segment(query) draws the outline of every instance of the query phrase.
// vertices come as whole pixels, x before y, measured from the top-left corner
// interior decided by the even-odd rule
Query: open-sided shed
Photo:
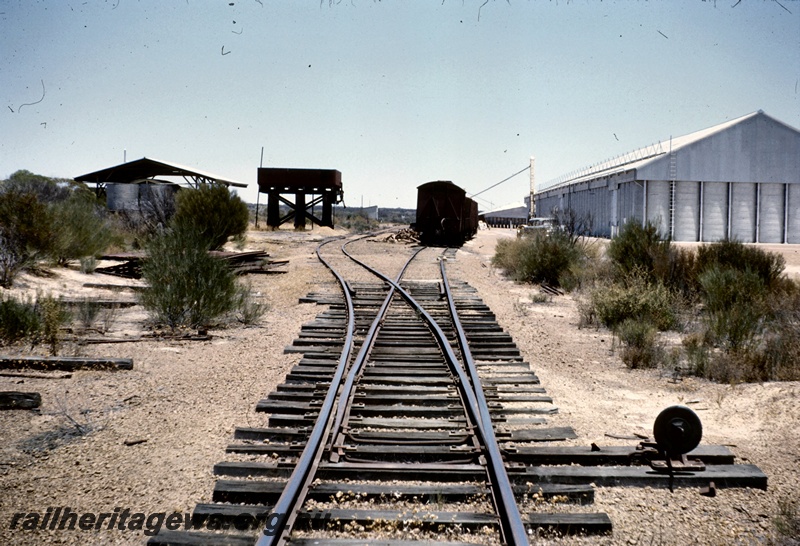
[[[195,188],[201,184],[221,184],[231,187],[244,188],[248,185],[202,171],[173,163],[143,157],[137,160],[120,164],[76,177],[75,180],[86,183],[95,184],[98,195],[105,194],[109,210],[117,211],[124,210],[139,210],[144,202],[149,203],[159,199],[170,198],[182,186]]]

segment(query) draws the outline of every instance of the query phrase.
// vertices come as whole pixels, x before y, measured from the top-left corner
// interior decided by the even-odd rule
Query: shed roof
[[[760,110],[683,136],[669,138],[650,145],[583,168],[549,181],[537,190],[544,191],[553,189],[557,187],[569,185],[640,168],[650,164],[667,154],[677,151],[757,116],[762,116],[772,121],[796,131],[796,129],[792,128]]]
[[[527,218],[529,214],[529,207],[523,203],[511,203],[485,212],[481,212],[481,215],[488,217],[513,218]]]
[[[76,177],[77,181],[101,184],[110,183],[138,183],[144,179],[149,179],[158,176],[174,176],[184,178],[190,185],[204,183],[216,183],[234,187],[245,188],[247,184],[226,179],[206,172],[180,165],[144,157],[138,160],[128,162]]]

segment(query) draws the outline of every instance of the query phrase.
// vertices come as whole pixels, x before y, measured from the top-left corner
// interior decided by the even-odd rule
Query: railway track
[[[455,249],[416,249],[389,274],[368,268],[368,258],[354,265],[360,254],[369,254],[369,241],[359,240],[345,244],[331,242],[318,248],[318,257],[335,275],[339,288],[309,294],[307,300],[327,307],[312,322],[303,326],[299,336],[286,351],[303,355],[276,390],[258,403],[257,410],[270,414],[266,428],[236,428],[235,442],[227,448],[231,459],[214,466],[218,478],[211,503],[197,505],[191,517],[198,530],[162,531],[147,543],[153,545],[179,544],[338,545],[372,544],[396,545],[423,540],[433,544],[525,544],[538,533],[606,533],[612,529],[608,515],[592,511],[593,485],[666,485],[666,477],[629,464],[635,450],[630,446],[601,448],[558,446],[558,441],[576,437],[570,427],[547,427],[547,416],[558,411],[512,341],[471,286],[447,278],[446,263],[455,257]],[[731,474],[733,455],[723,446],[701,446],[694,454],[705,460],[711,472],[701,477],[676,476],[676,485],[701,485],[766,487],[766,477],[741,464]]]

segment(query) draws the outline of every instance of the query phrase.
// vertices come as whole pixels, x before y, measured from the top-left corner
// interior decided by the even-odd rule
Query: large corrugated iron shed
[[[230,187],[246,188],[247,184],[230,180],[203,171],[172,163],[144,157],[138,160],[127,162],[111,167],[76,177],[76,181],[97,184],[98,188],[108,183],[130,184],[137,183],[157,177],[181,177],[190,187],[195,187],[200,184],[223,184]]]
[[[800,244],[800,131],[760,111],[755,112],[705,129],[657,143],[567,174],[537,189],[534,196],[536,216],[548,216],[555,210],[569,210],[592,219],[592,235],[613,237],[625,223],[632,221],[655,224],[663,237],[676,241],[711,242],[723,239],[734,239],[748,243],[779,243]]]

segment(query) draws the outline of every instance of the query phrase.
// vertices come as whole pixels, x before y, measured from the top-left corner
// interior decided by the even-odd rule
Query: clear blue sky
[[[341,170],[347,206],[368,205],[415,207],[416,186],[430,180],[451,180],[473,194],[522,169],[535,155],[537,183],[659,140],[695,131],[760,109],[800,129],[800,2],[792,0],[557,1],[485,0],[308,0],[0,0],[0,179],[21,168],[49,176],[73,177],[109,166],[145,156],[186,165],[250,184],[240,195],[254,203],[257,167],[264,147],[264,166]],[[480,196],[482,209],[520,200],[529,190],[528,172]]]

